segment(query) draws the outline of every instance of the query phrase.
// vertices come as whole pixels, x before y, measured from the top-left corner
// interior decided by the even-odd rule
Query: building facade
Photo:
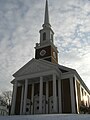
[[[13,76],[14,76],[14,80],[12,81],[13,87],[13,94],[11,110],[11,114],[21,115],[24,114],[32,115],[33,114],[46,114],[65,113],[80,113],[80,108],[82,101],[86,106],[90,106],[90,92],[89,90],[79,75],[76,70],[63,66],[58,64],[58,52],[57,48],[54,44],[54,33],[51,27],[49,20],[48,5],[48,1],[46,0],[45,15],[44,24],[41,26],[43,27],[40,31],[40,43],[36,43],[35,50],[35,60],[34,58],[31,60],[16,72]]]

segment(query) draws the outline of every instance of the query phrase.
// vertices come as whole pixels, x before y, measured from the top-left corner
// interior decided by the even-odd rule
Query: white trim
[[[59,78],[60,76],[60,74],[55,70],[47,70],[49,71],[37,73],[29,75],[19,76],[21,77],[16,77],[15,80],[19,80],[20,82],[20,80],[29,79],[36,78],[41,76],[45,76],[52,75],[54,72]]]

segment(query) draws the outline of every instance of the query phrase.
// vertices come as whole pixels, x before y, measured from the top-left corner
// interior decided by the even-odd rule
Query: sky
[[[0,0],[0,90],[11,90],[12,86],[10,82],[14,79],[12,75],[20,68],[29,61],[35,56],[35,52],[34,48],[36,43],[40,41],[40,37],[39,30],[42,29],[42,24],[44,23],[45,1],[46,0]],[[55,34],[54,37],[54,42],[57,47],[58,47],[59,55],[59,64],[67,66],[77,70],[77,71],[88,87],[90,90],[90,0],[48,0],[49,4],[49,13],[50,23]]]

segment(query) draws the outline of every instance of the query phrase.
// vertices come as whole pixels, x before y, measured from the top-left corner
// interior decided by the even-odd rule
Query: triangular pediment
[[[26,64],[13,75],[15,77],[26,75],[30,75],[31,74],[43,72],[49,70],[53,69],[56,67],[53,65],[49,64],[49,62],[42,61],[40,60],[33,59]]]

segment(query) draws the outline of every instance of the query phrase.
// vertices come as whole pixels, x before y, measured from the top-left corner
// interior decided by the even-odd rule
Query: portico
[[[18,93],[17,88],[20,87],[21,91],[20,89],[21,93],[20,91],[21,96],[19,102],[20,102],[19,105],[20,105],[19,108],[19,114],[35,114],[56,113],[60,111],[61,111],[62,108],[58,108],[57,104],[58,100],[61,104],[61,97],[58,97],[57,92],[57,87],[58,87],[56,83],[56,80],[59,84],[60,82],[60,77],[56,71],[49,71],[47,72],[49,73],[45,72],[39,76],[39,74],[36,75],[38,76],[30,77],[29,75],[29,78],[24,79],[25,77],[24,75],[21,80],[18,78],[16,78],[13,82],[15,81],[14,90],[13,96],[14,95],[12,103],[13,105],[11,110],[11,114],[15,114],[15,109],[16,109],[15,107],[17,102],[16,101],[16,97]],[[60,93],[61,91],[59,87],[59,91],[58,93],[62,94]],[[51,86],[51,87],[49,90],[49,86]]]

